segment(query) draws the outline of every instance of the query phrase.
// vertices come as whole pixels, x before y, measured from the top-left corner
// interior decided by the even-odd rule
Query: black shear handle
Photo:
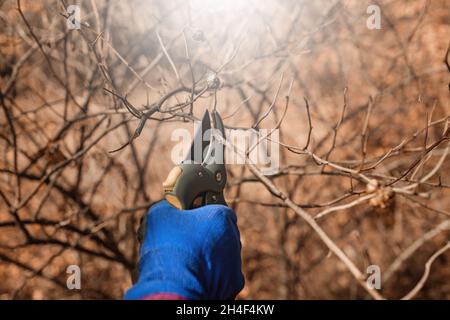
[[[218,204],[227,205],[223,195],[223,190],[226,183],[226,173],[223,165],[214,164],[203,166],[200,164],[180,164],[172,169],[163,185],[166,200],[175,207],[181,210],[187,210],[210,204]]]

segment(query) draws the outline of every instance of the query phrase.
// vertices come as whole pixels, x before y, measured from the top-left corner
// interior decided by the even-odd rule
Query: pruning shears
[[[217,111],[211,111],[211,117],[215,128],[211,128],[210,112],[205,111],[202,119],[201,124],[196,133],[189,152],[185,160],[171,170],[163,184],[166,199],[170,204],[179,209],[186,210],[195,208],[211,204],[218,204],[227,205],[223,193],[227,178],[224,160],[224,154],[225,146],[218,136],[224,139],[225,135],[222,119]]]

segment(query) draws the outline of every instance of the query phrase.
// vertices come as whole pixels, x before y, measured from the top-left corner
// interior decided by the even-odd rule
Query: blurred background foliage
[[[274,128],[284,113],[286,94],[290,102],[280,128],[280,141],[289,146],[307,147],[310,152],[341,167],[316,162],[311,155],[280,147],[280,171],[269,179],[312,216],[325,212],[327,216],[317,222],[362,272],[375,263],[382,270],[382,294],[388,298],[400,298],[417,284],[431,255],[448,242],[450,209],[448,143],[445,139],[449,113],[449,73],[444,62],[450,37],[450,1],[387,1],[312,1],[200,0],[178,1],[146,0],[20,1],[4,0],[0,2],[0,299],[99,299],[120,298],[131,283],[131,274],[137,259],[136,231],[140,218],[152,202],[162,199],[162,182],[171,168],[172,130],[183,126],[192,131],[192,120],[201,116],[206,109],[216,104],[228,128]],[[239,299],[363,299],[369,297],[347,269],[303,220],[272,194],[242,165],[230,165],[226,199],[237,212],[243,247],[243,266],[247,283]],[[171,95],[160,112],[153,114],[132,144],[117,152],[110,153],[128,141],[139,123],[126,107],[125,101],[139,110],[147,110],[164,95],[180,87],[200,89],[210,74],[217,74],[222,86],[215,93],[207,92],[179,110],[171,108],[193,98],[191,91]],[[450,253],[446,252],[433,263],[431,274],[417,298],[450,298]],[[82,290],[66,289],[66,267],[72,263],[82,267]],[[369,4],[377,4],[381,10],[381,30],[369,30],[366,25]],[[81,30],[67,29],[67,7],[72,4],[80,5]],[[375,185],[357,179],[362,171]],[[394,181],[400,192],[383,187]],[[413,184],[431,172],[425,183]],[[367,201],[357,199],[379,192]],[[313,129],[308,140],[309,119]],[[310,119],[304,101],[309,103]]]

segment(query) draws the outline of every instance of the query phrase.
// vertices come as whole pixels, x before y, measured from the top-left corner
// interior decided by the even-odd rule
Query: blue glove
[[[139,278],[137,283],[126,292],[125,299],[140,299],[157,294],[174,294],[189,299],[233,299],[242,289],[244,285],[244,278],[241,271],[240,242],[240,236],[235,213],[228,207],[220,205],[209,205],[191,210],[178,210],[164,200],[153,206],[147,214],[146,230],[144,240],[140,250],[139,271]]]

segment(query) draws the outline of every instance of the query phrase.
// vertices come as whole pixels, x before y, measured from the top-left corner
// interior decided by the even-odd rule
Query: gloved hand
[[[220,205],[209,205],[191,210],[178,210],[164,200],[154,205],[147,214],[146,229],[140,253],[138,282],[128,290],[125,299],[141,299],[156,294],[174,294],[189,299],[233,299],[242,289],[244,285],[244,279],[241,271],[240,242],[240,236],[236,221],[236,215],[230,208]]]

